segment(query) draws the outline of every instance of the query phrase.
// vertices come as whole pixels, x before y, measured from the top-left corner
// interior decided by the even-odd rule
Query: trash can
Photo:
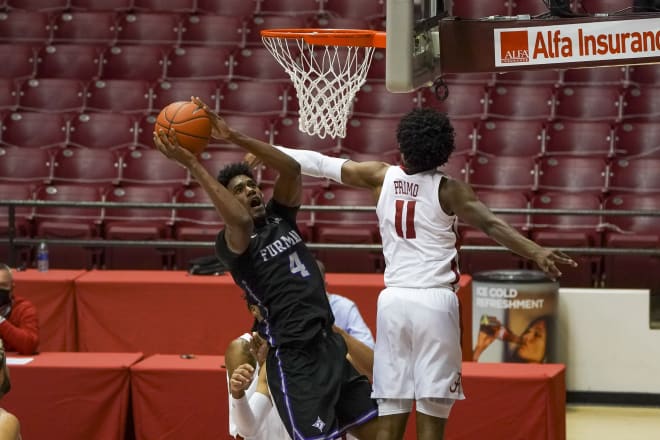
[[[472,291],[473,297],[473,360],[480,362],[506,362],[537,363],[556,362],[557,338],[558,283],[551,280],[542,272],[530,270],[498,270],[477,273],[473,275]]]

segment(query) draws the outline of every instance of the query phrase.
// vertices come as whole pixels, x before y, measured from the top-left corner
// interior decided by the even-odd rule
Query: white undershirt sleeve
[[[275,145],[274,147],[278,149],[296,160],[301,166],[301,170],[304,175],[331,179],[342,184],[341,173],[342,165],[349,159],[330,157],[314,151],[298,149],[293,149]]]
[[[231,396],[231,403],[233,410],[232,414],[239,434],[243,437],[250,437],[254,436],[258,433],[272,406],[272,402],[267,396],[259,392],[255,392],[249,400],[244,396],[238,400]]]

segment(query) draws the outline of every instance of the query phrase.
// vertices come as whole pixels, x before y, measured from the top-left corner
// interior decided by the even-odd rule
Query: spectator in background
[[[327,292],[327,281],[325,277],[326,271],[324,264],[317,259],[317,264],[325,282],[326,290],[332,311],[335,317],[335,325],[346,332],[351,336],[362,342],[373,350],[375,344],[371,331],[364,321],[355,303],[351,300],[343,296]]]
[[[13,293],[15,285],[13,279],[11,268],[5,264],[0,263],[0,338],[3,340],[6,351],[11,352],[17,352],[22,355],[36,354],[39,341],[39,328],[37,314],[35,306],[29,301]]]

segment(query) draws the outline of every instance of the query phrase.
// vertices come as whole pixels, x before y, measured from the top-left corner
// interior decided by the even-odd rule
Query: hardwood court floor
[[[566,412],[567,440],[660,440],[660,408],[583,405],[568,404]]]

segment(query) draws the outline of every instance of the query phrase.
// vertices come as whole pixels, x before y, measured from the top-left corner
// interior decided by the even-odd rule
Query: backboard
[[[386,87],[391,92],[409,92],[418,88],[431,84],[437,77],[441,76],[440,49],[439,35],[440,31],[440,19],[447,15],[448,1],[438,0],[387,0],[386,13]]]

